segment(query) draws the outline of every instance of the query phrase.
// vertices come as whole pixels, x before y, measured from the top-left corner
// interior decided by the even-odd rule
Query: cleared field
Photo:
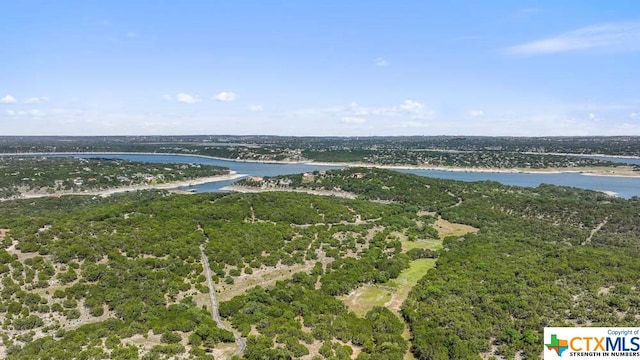
[[[461,236],[465,235],[469,233],[474,233],[478,231],[478,229],[474,227],[464,224],[452,223],[448,221],[441,218],[438,218],[433,226],[438,232],[440,239],[442,239],[448,236]]]
[[[406,252],[412,249],[418,248],[421,249],[429,249],[436,250],[442,246],[442,239],[421,239],[414,241],[412,241],[405,239],[400,240],[402,247],[402,252]]]
[[[435,266],[435,259],[419,259],[411,262],[409,267],[402,272],[399,277],[381,285],[372,285],[370,284],[359,287],[347,295],[340,297],[350,309],[360,316],[365,314],[375,306],[384,306],[395,312],[399,312],[400,307],[415,284],[425,275],[427,271]]]
[[[341,297],[341,298],[349,308],[359,316],[363,316],[375,306],[384,306],[384,304],[391,300],[393,295],[398,290],[376,285],[365,285],[353,291],[347,295]]]

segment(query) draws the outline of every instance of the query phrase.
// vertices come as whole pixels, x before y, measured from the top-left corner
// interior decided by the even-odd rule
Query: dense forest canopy
[[[1,351],[9,359],[50,358],[208,358],[229,356],[237,349],[236,336],[246,340],[246,347],[239,357],[251,359],[273,358],[402,359],[410,352],[416,359],[538,358],[542,351],[542,329],[546,326],[636,326],[640,317],[640,261],[640,200],[626,200],[591,191],[544,185],[537,188],[508,187],[492,182],[467,183],[429,178],[379,169],[351,168],[241,182],[241,185],[280,192],[178,195],[159,191],[145,191],[102,198],[78,196],[0,202],[0,318],[3,328]],[[207,281],[200,253],[206,253],[222,319],[232,326],[231,331],[220,328],[212,318]],[[366,307],[346,301],[351,294],[390,293],[392,298]],[[287,192],[294,189],[300,191],[326,189],[350,193],[355,199]],[[440,238],[442,223],[475,229]],[[410,273],[416,280],[402,297],[401,284]]]

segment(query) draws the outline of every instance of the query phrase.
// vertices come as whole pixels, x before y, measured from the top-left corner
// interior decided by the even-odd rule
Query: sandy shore
[[[60,192],[51,194],[49,193],[23,193],[20,197],[9,199],[0,199],[0,201],[23,199],[72,195],[108,196],[112,194],[137,191],[141,190],[158,189],[173,189],[197,185],[214,182],[238,179],[247,176],[234,171],[230,171],[230,174],[190,179],[190,180],[181,181],[159,184],[150,184],[138,185],[114,188],[96,191],[76,192]]]
[[[598,168],[594,167],[582,168],[547,168],[541,169],[507,168],[473,168],[451,167],[438,167],[411,165],[384,165],[364,163],[338,163],[316,162],[308,162],[304,165],[336,166],[341,167],[352,167],[381,168],[395,170],[417,170],[440,171],[477,173],[512,173],[535,174],[549,174],[572,173],[578,173],[582,175],[595,176],[626,177],[640,177],[640,172],[636,171],[630,166],[606,167]]]

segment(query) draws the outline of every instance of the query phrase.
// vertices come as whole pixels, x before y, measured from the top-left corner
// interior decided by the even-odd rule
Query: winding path
[[[235,340],[239,348],[234,352],[232,356],[239,355],[243,352],[246,347],[246,343],[245,339],[241,337],[239,333],[236,332],[225,324],[222,321],[219,314],[218,305],[211,275],[211,271],[209,265],[208,259],[205,253],[204,249],[204,245],[200,245],[200,249],[202,261],[209,290],[209,294],[211,303],[211,312],[214,320],[219,328],[232,332],[234,334]]]
[[[602,222],[597,225],[594,229],[592,229],[588,237],[581,245],[585,245],[591,242],[592,239],[595,234],[607,223],[608,219],[609,218],[605,218]]]

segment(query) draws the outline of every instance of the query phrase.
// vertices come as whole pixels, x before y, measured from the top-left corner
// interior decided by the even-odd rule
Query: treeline
[[[609,162],[581,157],[548,155],[553,153],[590,155],[601,154],[620,156],[640,156],[640,137],[627,136],[607,137],[495,137],[449,136],[359,137],[350,138],[338,137],[294,137],[248,136],[134,136],[130,137],[0,137],[0,153],[15,154],[19,153],[90,152],[130,152],[171,153],[212,156],[230,159],[265,161],[298,161],[363,162],[376,164],[500,168],[533,168],[601,166],[615,166]]]
[[[365,163],[379,165],[405,165],[435,167],[480,168],[503,169],[512,169],[516,168],[525,169],[567,168],[599,166],[610,167],[620,165],[609,161],[576,156],[527,153],[508,151],[490,151],[484,150],[457,152],[443,151],[431,151],[407,149],[378,149],[374,150],[362,149],[346,149],[344,150],[309,150],[303,152],[304,157],[310,160],[325,162],[348,162]]]
[[[196,178],[228,174],[229,170],[225,168],[207,165],[193,164],[149,163],[128,161],[117,159],[26,156],[0,156],[0,198],[9,198],[16,197],[23,193],[50,193],[92,191],[143,184],[159,184],[192,179]]]

